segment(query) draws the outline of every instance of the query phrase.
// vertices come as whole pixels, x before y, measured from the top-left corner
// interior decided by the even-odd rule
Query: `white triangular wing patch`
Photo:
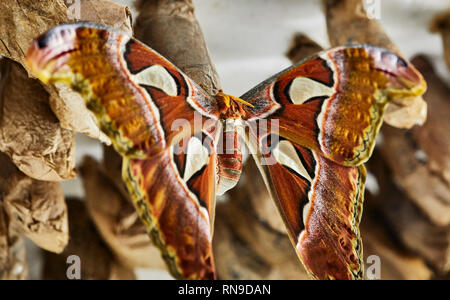
[[[309,99],[316,97],[325,96],[330,96],[333,94],[334,90],[326,85],[314,80],[310,79],[306,77],[298,77],[293,80],[289,89],[289,94],[290,98],[294,104],[302,104]]]
[[[311,182],[312,180],[309,174],[298,156],[294,146],[288,140],[283,140],[278,143],[276,147],[273,151],[273,156],[274,154],[276,160],[282,165],[289,167],[300,175],[305,178]]]
[[[178,92],[177,87],[175,80],[167,70],[163,66],[159,65],[154,65],[145,69],[139,73],[131,77],[136,82],[141,85],[145,85],[150,86],[161,89],[165,93],[170,96],[177,96]]]
[[[209,154],[208,150],[197,137],[192,137],[188,143],[186,155],[186,163],[185,170],[183,178],[186,182],[197,172],[204,166],[209,162]]]

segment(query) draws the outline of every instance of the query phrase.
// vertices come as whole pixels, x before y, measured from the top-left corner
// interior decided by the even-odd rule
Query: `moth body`
[[[223,130],[217,148],[217,183],[216,190],[218,195],[223,195],[228,190],[234,187],[239,180],[242,170],[242,165],[243,153],[242,149],[243,145],[239,132],[244,129],[242,120],[238,119],[232,119],[223,121]]]

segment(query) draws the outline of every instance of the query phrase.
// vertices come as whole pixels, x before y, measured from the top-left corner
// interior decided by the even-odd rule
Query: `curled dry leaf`
[[[9,221],[9,231],[20,236],[25,235],[40,247],[49,251],[56,252],[61,252],[67,244],[69,239],[68,232],[67,209],[62,191],[59,183],[55,182],[38,181],[27,176],[18,170],[12,163],[6,155],[0,153],[0,164],[3,168],[0,172],[0,188],[4,210],[8,217]]]
[[[432,32],[436,32],[441,34],[442,36],[444,52],[444,58],[446,62],[448,68],[450,71],[450,10],[436,16],[433,20],[430,28]]]
[[[86,157],[83,162],[80,168],[86,195],[85,198],[88,211],[100,234],[108,245],[119,261],[124,265],[131,268],[143,268],[166,269],[165,264],[161,257],[160,252],[152,243],[145,228],[132,204],[106,175],[100,164],[90,157]]]
[[[272,280],[309,279],[298,258],[285,231],[281,233],[274,229],[254,213],[255,209],[250,200],[253,196],[254,190],[247,189],[244,185],[239,185],[231,191],[230,200],[224,203],[220,201],[217,205],[214,246],[214,252],[216,259],[216,266],[219,278],[228,280],[257,279]],[[266,192],[259,200],[272,204],[269,196]],[[281,220],[279,214],[272,217],[277,217]],[[277,214],[275,207],[272,211]]]
[[[302,33],[296,33],[291,40],[290,44],[286,53],[287,58],[289,58],[293,64],[307,57],[323,50],[323,48],[313,40],[306,35]]]
[[[61,199],[58,204],[50,201],[51,206],[37,207],[35,204],[43,201],[36,201],[36,193],[35,189],[37,180],[32,179],[20,172],[7,155],[0,153],[0,164],[2,167],[0,170],[0,279],[26,279],[28,275],[23,234],[27,235],[35,241],[38,245],[47,247],[56,251],[61,251],[68,241],[67,226],[67,219],[58,220],[58,216],[49,213],[51,220],[41,216],[46,215],[45,211],[54,211],[56,207],[63,205],[63,214],[66,212],[65,205],[61,194]],[[57,228],[65,227],[65,234],[63,240],[59,230],[50,228],[49,224],[57,225],[58,222],[61,225]],[[51,194],[56,183],[48,183],[43,182],[41,188],[48,191],[47,183]],[[32,214],[36,216],[32,224],[26,222]],[[28,185],[24,185],[22,180],[27,180],[33,182]],[[39,230],[44,233],[42,237],[36,236]],[[42,230],[44,228],[49,230]]]
[[[361,224],[361,230],[364,242],[364,260],[366,263],[365,269],[369,272],[366,272],[366,278],[370,279],[371,273],[369,268],[374,264],[373,255],[379,256],[381,263],[380,274],[382,280],[427,280],[431,278],[433,274],[432,270],[427,266],[425,262],[421,257],[406,250],[399,246],[398,242],[394,239],[386,227],[384,222],[380,222],[380,216],[377,209],[375,201],[370,193],[366,191],[365,198],[364,217]],[[383,175],[388,177],[388,174]]]
[[[120,4],[110,0],[98,0],[94,1],[90,0],[80,0],[80,16],[75,19],[79,20],[95,22],[108,25],[113,27],[119,30],[132,34],[132,17],[129,8],[125,5]],[[71,8],[69,5],[69,10]]]
[[[378,21],[373,18],[369,18],[364,8],[362,0],[322,0],[325,10],[328,33],[330,43],[333,47],[348,44],[361,43],[365,43],[383,47],[389,49],[394,52],[401,53],[397,47],[386,34]],[[427,106],[422,97],[414,97],[416,98],[402,99],[390,104],[386,110],[384,120],[387,123],[398,128],[410,128],[415,125],[422,125],[426,119],[426,110]]]
[[[72,135],[68,130],[61,129],[56,118],[48,106],[48,100],[49,96],[38,82],[27,78],[26,73],[20,70],[20,66],[7,67],[14,72],[12,76],[4,76],[3,80],[16,81],[13,88],[6,86],[2,96],[2,129],[0,145],[1,150],[9,154],[22,171],[34,178],[45,180],[61,180],[73,177],[74,155],[74,143]],[[25,65],[25,54],[33,38],[44,29],[58,24],[59,16],[65,14],[65,7],[63,1],[0,1],[0,54]],[[20,102],[14,103],[13,98],[19,98]],[[8,122],[12,119],[18,124]],[[19,111],[19,115],[13,115]],[[15,125],[20,125],[17,129]]]
[[[391,161],[386,160],[383,156],[382,149],[375,149],[373,157],[368,163],[368,168],[378,180],[379,191],[370,198],[376,205],[380,213],[376,218],[383,220],[387,225],[391,234],[395,237],[395,241],[400,242],[407,249],[424,259],[428,265],[432,267],[432,270],[442,274],[448,273],[450,269],[450,226],[441,226],[434,223],[420,208],[413,199],[410,199],[403,189],[396,185],[392,179],[396,170],[395,165],[391,167]],[[385,145],[386,151],[393,151],[395,147]],[[430,183],[425,181],[425,186],[429,191],[433,191],[433,187],[426,186]],[[417,162],[413,160],[411,165],[414,170],[417,166]],[[421,177],[421,181],[415,183],[420,186],[422,181],[426,175]],[[403,139],[398,135],[394,135],[393,139],[398,138]],[[400,147],[398,151],[405,150],[405,147]],[[395,130],[401,130],[399,129],[389,128]]]
[[[13,1],[0,1],[0,55],[7,57],[18,62],[25,67],[25,54],[32,41],[38,34],[43,32],[47,29],[57,25],[67,19],[66,7],[63,0],[54,0],[32,1],[23,0]]]
[[[10,184],[14,187],[4,199],[5,209],[12,221],[11,224],[18,233],[25,235],[42,248],[54,252],[61,252],[67,243],[68,237],[67,209],[64,200],[63,194],[59,184],[51,182],[37,181],[26,176],[17,174],[17,176],[11,178]]]
[[[426,102],[422,100],[418,101],[423,97],[410,97],[402,99],[402,104],[396,105],[398,104],[388,105],[386,108],[384,119],[385,122],[392,126],[399,128],[403,128],[408,129],[413,127],[416,125],[423,125],[427,119],[427,114],[428,106]]]
[[[75,132],[83,133],[93,138],[95,138],[107,144],[111,143],[108,137],[100,130],[97,120],[91,111],[87,110],[85,103],[81,96],[65,85],[57,84],[53,86],[44,86],[50,95],[49,102],[51,108],[60,121],[60,126],[65,129]]]
[[[41,85],[35,80],[28,78],[26,72],[21,66],[14,62],[4,60],[2,66],[2,77],[0,87],[0,150],[9,156],[22,172],[33,178],[50,181],[58,181],[71,178],[75,176],[74,166],[75,162],[74,141],[72,132],[61,128],[59,122],[46,102],[48,95]]]
[[[69,209],[70,235],[71,239],[68,245],[61,254],[46,253],[44,265],[44,279],[51,280],[62,280],[67,279],[67,274],[68,268],[67,259],[71,256],[75,255],[79,258],[81,265],[80,272],[81,279],[86,280],[132,280],[136,278],[133,270],[123,266],[118,262],[103,241],[90,220],[84,202],[76,199],[68,199],[67,204]],[[71,262],[76,264],[76,261]]]

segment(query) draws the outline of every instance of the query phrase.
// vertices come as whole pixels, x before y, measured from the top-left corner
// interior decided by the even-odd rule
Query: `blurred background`
[[[430,95],[424,97],[429,104],[429,113],[437,111],[433,122],[425,129],[414,128],[410,131],[384,125],[376,152],[368,165],[369,172],[362,234],[365,247],[365,257],[375,255],[381,257],[382,279],[420,279],[447,278],[450,270],[450,170],[449,141],[448,121],[442,114],[450,109],[449,87],[450,83],[449,71],[444,60],[443,40],[441,34],[429,31],[433,18],[450,8],[450,0],[381,0],[375,17],[386,33],[406,58],[415,60],[433,88]],[[226,93],[239,96],[267,78],[292,64],[286,54],[290,48],[295,34],[303,33],[323,48],[330,47],[322,1],[300,0],[194,0],[195,14],[203,31],[208,49]],[[215,237],[216,257],[221,278],[250,279],[285,279],[306,278],[302,266],[298,263],[280,224],[274,205],[263,199],[265,187],[244,177],[239,187],[221,199],[218,207]],[[87,154],[100,162],[104,159],[104,151],[99,141],[77,133],[76,138],[76,157],[79,166]],[[171,278],[156,257],[154,266],[146,255],[147,267],[139,266],[139,257],[131,265],[139,279],[167,279]],[[32,242],[27,241],[27,256],[30,279],[43,279],[44,254]],[[85,193],[82,178],[78,178],[61,182],[65,197],[84,199]],[[225,222],[232,215],[237,224],[247,218],[238,211],[248,209],[249,202],[255,212],[256,221],[245,221],[240,227]],[[139,13],[131,1],[116,1],[130,7],[134,19]],[[246,166],[247,174],[254,174],[254,165]],[[139,243],[145,243],[141,237],[134,245],[139,256]],[[440,128],[442,135],[435,137],[434,128]]]

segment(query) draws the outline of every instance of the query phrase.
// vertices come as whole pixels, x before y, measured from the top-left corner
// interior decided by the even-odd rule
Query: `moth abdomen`
[[[236,185],[239,180],[242,170],[242,146],[239,134],[237,132],[234,127],[225,126],[225,129],[219,141],[218,147],[217,164],[217,175],[218,175],[216,188],[217,194],[221,195]]]

